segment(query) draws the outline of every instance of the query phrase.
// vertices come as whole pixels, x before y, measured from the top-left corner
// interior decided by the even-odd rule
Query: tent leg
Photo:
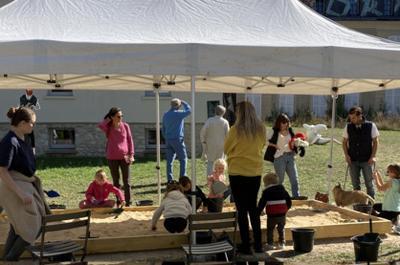
[[[193,192],[195,192],[197,183],[196,174],[196,145],[195,125],[196,127],[195,120],[195,76],[191,76],[191,105],[192,109],[191,118],[191,170],[192,186],[191,188]],[[192,194],[192,213],[195,214],[196,212],[196,196]],[[193,244],[196,244],[196,237],[195,232],[192,232],[191,239],[192,237]]]
[[[329,195],[331,190],[331,186],[333,171],[333,153],[334,133],[336,115],[336,111],[338,94],[338,88],[333,86],[331,95],[332,99],[332,103],[331,120],[331,134],[330,149],[330,153],[328,165],[327,180],[327,193],[329,197]]]
[[[157,161],[156,165],[157,177],[157,184],[158,200],[159,206],[161,203],[161,182],[160,163],[161,158],[160,145],[160,108],[159,101],[160,103],[159,93],[159,89],[155,87],[156,105],[156,149]]]
[[[191,167],[192,189],[193,193],[196,189],[197,182],[196,175],[196,154],[195,145],[196,141],[195,128],[196,124],[195,123],[195,76],[191,76],[191,105],[192,109],[191,118]],[[196,212],[196,197],[192,196],[193,213],[195,214]]]

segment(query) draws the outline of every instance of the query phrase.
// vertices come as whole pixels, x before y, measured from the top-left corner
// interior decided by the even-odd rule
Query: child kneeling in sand
[[[106,173],[102,168],[96,172],[94,179],[89,186],[85,194],[86,200],[81,201],[79,204],[79,208],[83,209],[90,208],[94,208],[107,207],[111,208],[115,206],[115,201],[108,199],[109,193],[114,193],[123,207],[125,204],[125,199],[124,195],[121,190],[115,187],[112,183],[108,182]]]
[[[158,209],[154,212],[151,223],[151,229],[156,231],[157,227],[157,223],[162,213],[165,219],[164,222],[164,226],[168,232],[173,233],[178,233],[183,232],[187,225],[187,217],[192,213],[192,208],[183,192],[182,186],[176,181],[172,181],[167,185],[167,189],[164,198],[161,203]]]
[[[263,191],[262,196],[258,204],[258,210],[261,215],[264,207],[267,215],[267,241],[266,250],[279,249],[283,249],[285,246],[285,238],[284,227],[286,223],[286,214],[290,207],[291,209],[292,202],[289,194],[285,189],[283,185],[279,184],[279,180],[278,176],[274,173],[268,173],[263,177],[263,181],[265,186],[265,190]],[[277,248],[274,247],[273,242],[273,232],[276,225],[277,227],[279,242]]]

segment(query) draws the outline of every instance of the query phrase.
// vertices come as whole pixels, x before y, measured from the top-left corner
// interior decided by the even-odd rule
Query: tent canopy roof
[[[218,0],[195,1],[191,0],[87,0],[16,0],[0,9],[0,88],[19,88],[23,87],[81,89],[153,89],[153,83],[161,84],[161,90],[186,91],[190,90],[190,75],[197,76],[196,90],[214,92],[301,94],[331,94],[331,87],[339,87],[339,93],[371,91],[399,87],[400,44],[387,40],[363,34],[346,28],[320,15],[296,0]]]

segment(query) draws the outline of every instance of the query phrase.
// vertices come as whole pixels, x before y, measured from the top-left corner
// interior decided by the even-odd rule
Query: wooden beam
[[[115,237],[93,238],[89,239],[88,244],[88,254],[105,253],[125,252],[162,249],[180,248],[182,244],[187,244],[188,237],[187,234],[158,234],[156,235],[142,235],[127,237]],[[366,220],[362,222],[346,223],[339,224],[307,227],[315,229],[314,239],[318,239],[331,238],[348,237],[369,232],[369,228],[368,215],[349,209],[327,204],[313,200],[306,201],[293,201],[294,206],[306,205],[318,209],[323,209],[336,211],[352,218]],[[373,216],[373,231],[380,234],[389,233],[391,230],[391,221]],[[158,207],[154,206],[142,206],[140,207],[127,207],[126,211],[134,211],[138,209],[141,211],[151,211]],[[286,226],[285,231],[286,240],[292,240],[292,234],[290,229],[295,227]],[[112,209],[102,208],[94,209],[94,212],[105,213],[110,213]],[[78,210],[58,210],[54,212],[62,213],[75,212]],[[2,255],[4,243],[0,243],[0,255]],[[265,242],[266,229],[262,229],[262,235]],[[236,236],[237,240],[240,241],[239,231]],[[76,240],[78,243],[84,240]],[[29,255],[23,254],[26,258]]]

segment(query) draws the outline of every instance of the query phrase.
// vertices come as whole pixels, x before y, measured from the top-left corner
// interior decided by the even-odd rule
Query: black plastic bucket
[[[223,208],[223,204],[224,200],[223,198],[212,198],[208,200],[208,212],[213,213],[218,213],[222,212]]]
[[[199,244],[206,244],[211,243],[213,239],[213,235],[211,231],[196,231],[196,243]]]
[[[354,204],[353,207],[354,210],[357,211],[361,212],[366,213],[368,214],[372,209],[372,205],[368,204]]]
[[[302,228],[293,228],[291,229],[293,242],[294,250],[297,252],[311,252],[313,248],[314,242],[314,235],[315,231],[314,229]]]
[[[373,262],[377,261],[379,248],[380,244],[382,241],[378,233],[366,233],[363,235],[358,235],[351,238],[354,244],[355,258],[355,262],[362,261],[369,261]]]
[[[152,206],[153,204],[153,200],[140,200],[136,202],[136,205],[139,206]]]

